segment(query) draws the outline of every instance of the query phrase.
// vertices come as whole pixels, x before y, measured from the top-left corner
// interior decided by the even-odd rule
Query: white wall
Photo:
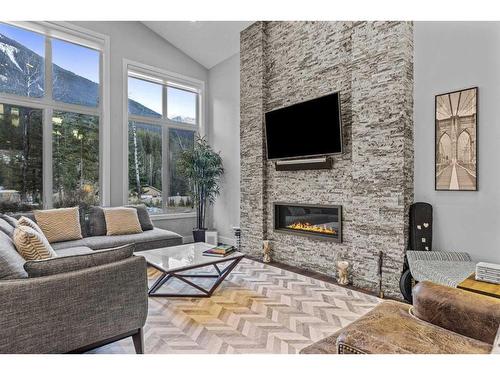
[[[124,86],[122,69],[124,58],[143,63],[166,70],[202,80],[208,82],[208,70],[139,22],[96,21],[86,22],[71,22],[76,25],[110,36],[110,45],[111,67],[110,82],[111,146],[111,206],[121,205],[126,187],[123,183],[123,132],[128,130],[123,126],[123,94]],[[156,224],[167,229],[175,227],[183,236],[189,235],[195,223],[195,219],[182,219],[172,223],[162,221]]]
[[[212,209],[211,226],[219,231],[219,242],[232,243],[233,237],[231,227],[239,225],[240,181],[240,136],[239,132],[240,118],[240,65],[239,54],[235,54],[209,70],[209,140],[215,151],[221,151],[225,172],[221,188],[221,194]]]
[[[460,250],[469,252],[475,259],[500,263],[500,125],[499,121],[500,97],[500,22],[415,22],[414,35],[415,52],[414,57],[414,98],[415,174],[414,181],[415,201],[426,201],[434,206],[434,227],[433,248],[437,250]],[[479,192],[450,192],[434,190],[434,95],[474,86],[479,86],[478,139],[478,180]]]

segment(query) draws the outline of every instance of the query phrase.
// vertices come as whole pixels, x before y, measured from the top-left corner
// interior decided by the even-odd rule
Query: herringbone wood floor
[[[211,298],[164,298],[158,297],[149,299],[149,312],[145,330],[146,353],[156,353],[160,354],[175,353],[197,354],[204,353],[296,353],[304,347],[335,332],[369,311],[380,301],[375,297],[264,264],[244,259],[220,286]],[[134,353],[132,339],[128,338],[92,351],[92,353]],[[150,282],[154,281],[156,275],[155,271],[149,270]],[[182,288],[181,285],[172,284],[171,288]]]

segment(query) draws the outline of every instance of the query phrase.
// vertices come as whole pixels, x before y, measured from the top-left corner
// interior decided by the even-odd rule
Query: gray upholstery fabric
[[[67,241],[55,243],[50,244],[56,252],[57,253],[62,250],[65,250],[71,248],[89,248],[89,246],[87,246],[85,242],[86,238],[81,238],[83,239]]]
[[[58,257],[37,261],[28,261],[24,264],[24,268],[29,277],[40,277],[76,271],[87,268],[94,267],[115,262],[132,257],[135,247],[134,243],[111,249],[93,251],[90,253],[59,257]]]
[[[138,251],[160,247],[172,246],[171,243],[182,244],[182,237],[176,233],[164,230],[155,227],[153,230],[135,234],[111,236],[98,236],[85,238],[85,245],[93,249],[104,249],[119,246],[130,243],[136,244],[136,251]]]
[[[0,232],[0,279],[5,280],[9,279],[13,279],[26,278],[27,274],[23,267],[25,261],[22,257],[17,251],[14,244],[11,239],[6,233]]]
[[[89,234],[91,236],[105,236],[107,232],[106,224],[105,219],[104,212],[102,208],[97,206],[91,206],[89,212],[89,220],[88,218]]]
[[[8,215],[0,213],[0,218],[1,218],[8,222],[11,226],[16,227],[17,225],[17,219]]]
[[[22,213],[15,213],[11,215],[10,216],[15,219],[18,220],[23,216],[28,218],[36,223],[36,219],[34,213],[32,212],[26,212]]]
[[[88,214],[84,208],[80,206],[79,211],[80,225],[81,229],[81,233],[83,237],[86,237],[90,235],[89,233],[88,222],[87,218]]]
[[[0,326],[2,330],[0,337],[0,353],[64,353],[142,328],[147,317],[148,305],[146,265],[144,257],[131,257],[121,261],[67,273],[44,277],[4,281],[0,282]]]
[[[10,237],[12,238],[13,233],[15,228],[8,222],[2,218],[0,218],[0,231],[6,234]]]
[[[94,250],[110,248],[127,244],[134,243],[136,246],[136,251],[148,250],[155,248],[173,246],[182,244],[182,236],[176,233],[158,228],[154,228],[153,230],[135,234],[111,236],[94,236],[88,237],[78,240],[55,243],[51,244],[56,251],[61,249],[85,246]]]
[[[76,247],[64,248],[56,250],[56,252],[57,256],[62,257],[77,255],[93,253],[95,251],[85,246],[78,246],[80,247]]]
[[[143,203],[139,205],[128,205],[124,207],[129,207],[137,209],[137,213],[140,224],[143,231],[152,230],[154,227],[146,207]]]

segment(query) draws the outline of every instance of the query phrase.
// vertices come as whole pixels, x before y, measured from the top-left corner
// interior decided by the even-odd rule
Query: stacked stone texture
[[[335,262],[343,258],[351,263],[351,282],[356,286],[376,291],[378,286],[377,265],[379,251],[384,251],[383,288],[387,295],[399,296],[398,281],[402,267],[406,240],[408,206],[413,200],[413,140],[412,105],[413,67],[412,24],[403,22],[256,22],[241,33],[241,146],[241,209],[242,251],[257,256],[261,254],[263,238],[271,240],[274,260],[335,276]],[[334,167],[330,170],[276,171],[274,164],[265,159],[264,126],[264,112],[338,91],[340,92],[343,128],[343,154],[333,157]],[[339,204],[343,206],[343,243],[337,243],[306,237],[273,232],[273,203],[278,201],[325,204]],[[313,124],[304,124],[304,131],[317,131]]]

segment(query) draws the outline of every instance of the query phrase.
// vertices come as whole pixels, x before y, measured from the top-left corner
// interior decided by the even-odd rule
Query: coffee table
[[[162,297],[210,297],[215,290],[243,258],[244,254],[238,252],[234,252],[224,257],[205,256],[202,252],[215,246],[205,243],[192,243],[182,245],[155,249],[138,252],[134,254],[144,256],[148,264],[152,267],[160,271],[161,275],[153,284],[148,291],[149,296]],[[174,278],[200,291],[198,294],[170,293],[162,293],[158,291],[164,284]],[[214,283],[209,289],[195,282],[196,279],[205,279],[210,278],[216,279]],[[216,273],[186,273],[189,271],[203,268],[212,266]]]

